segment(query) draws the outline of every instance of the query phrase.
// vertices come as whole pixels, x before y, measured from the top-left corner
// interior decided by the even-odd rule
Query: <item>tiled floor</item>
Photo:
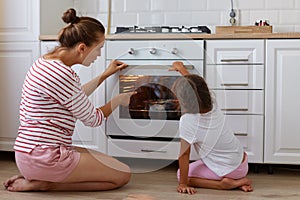
[[[253,181],[254,192],[246,193],[238,190],[225,191],[204,189],[198,188],[195,195],[180,194],[176,192],[177,181],[176,178],[176,171],[177,169],[176,162],[160,170],[152,171],[146,168],[147,167],[152,166],[147,162],[143,167],[138,169],[137,166],[133,166],[136,173],[133,174],[130,183],[124,187],[113,191],[97,192],[29,192],[15,193],[6,191],[4,187],[0,187],[0,200],[16,200],[20,199],[25,200],[49,200],[58,199],[71,200],[75,199],[88,200],[95,199],[132,200],[136,199],[143,200],[178,200],[182,199],[187,200],[199,200],[203,199],[208,200],[226,200],[230,199],[247,200],[273,199],[284,200],[300,200],[300,166],[274,166],[274,174],[270,175],[268,174],[265,166],[260,167],[259,173],[253,173],[251,170],[248,177]],[[0,152],[0,180],[2,182],[9,177],[18,173],[18,171],[11,155],[6,153]]]

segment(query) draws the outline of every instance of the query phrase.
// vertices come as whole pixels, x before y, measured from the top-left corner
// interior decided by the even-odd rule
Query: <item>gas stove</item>
[[[116,30],[115,34],[126,33],[131,34],[131,33],[135,34],[142,33],[183,33],[181,34],[189,33],[196,34],[194,33],[201,34],[210,34],[211,32],[211,30],[206,26],[195,26],[189,27],[183,26],[179,27],[175,26],[176,27],[170,26],[160,26],[142,27],[135,26],[131,27],[116,27]]]

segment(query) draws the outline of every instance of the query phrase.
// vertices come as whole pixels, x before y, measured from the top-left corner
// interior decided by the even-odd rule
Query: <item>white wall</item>
[[[128,26],[137,25],[141,26],[158,25],[185,26],[202,25],[207,25],[214,32],[216,25],[228,25],[231,2],[230,0],[112,0],[111,32],[114,32],[116,26]],[[268,19],[273,27],[273,32],[300,32],[300,0],[234,0],[234,9],[238,9],[240,25],[253,25],[257,19]],[[74,0],[74,4],[81,14],[93,16],[102,21],[105,26],[107,26],[108,0]]]
[[[40,34],[43,35],[56,35],[62,27],[66,25],[62,20],[61,18],[63,14],[68,8],[73,7],[74,7],[74,0],[40,0],[40,18],[41,16],[40,22],[41,20],[40,29]]]

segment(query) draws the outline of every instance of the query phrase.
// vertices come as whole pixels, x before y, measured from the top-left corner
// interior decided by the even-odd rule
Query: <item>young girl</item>
[[[102,24],[95,19],[88,17],[77,17],[75,9],[69,9],[64,14],[62,18],[68,25],[60,31],[59,38],[60,46],[34,62],[27,74],[23,85],[20,109],[20,125],[14,148],[15,152],[16,163],[21,174],[12,177],[3,183],[8,191],[26,191],[65,190],[82,191],[105,190],[117,188],[126,184],[130,178],[130,170],[128,166],[111,157],[101,153],[81,148],[73,147],[71,139],[77,119],[81,120],[85,125],[94,127],[99,126],[106,116],[107,118],[118,105],[128,105],[131,93],[123,94],[115,97],[107,104],[98,108],[94,107],[88,97],[106,78],[128,65],[118,61],[113,61],[103,73],[86,84],[81,86],[79,78],[71,67],[77,63],[88,67],[99,55],[105,39],[105,30]]]
[[[248,170],[247,154],[243,152],[243,147],[225,122],[224,116],[213,101],[205,80],[201,77],[197,75],[190,75],[189,73],[181,62],[174,62],[170,70],[176,70],[184,76],[180,78],[174,83],[173,89],[180,103],[181,109],[183,114],[180,119],[179,130],[181,141],[181,148],[179,158],[179,165],[178,176],[179,184],[177,188],[177,192],[192,194],[196,192],[194,187],[198,187],[216,189],[230,189],[239,188],[245,192],[249,192],[253,190],[250,180],[246,178]],[[200,159],[189,164],[190,150],[192,144],[200,156]]]

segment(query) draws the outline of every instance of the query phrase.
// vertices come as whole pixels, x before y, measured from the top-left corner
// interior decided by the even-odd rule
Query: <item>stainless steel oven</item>
[[[165,153],[163,158],[171,156],[162,148],[165,142],[176,141],[178,138],[178,122],[181,115],[178,102],[171,89],[174,82],[180,75],[178,72],[168,70],[174,61],[182,61],[190,72],[201,75],[203,74],[203,40],[197,40],[130,40],[111,40],[106,43],[106,51],[107,64],[113,59],[121,60],[130,66],[109,78],[106,83],[106,97],[107,101],[117,94],[125,92],[136,91],[137,93],[131,97],[129,106],[125,107],[120,106],[108,119],[107,122],[108,149],[109,154],[118,156],[143,157],[142,153]],[[155,143],[162,143],[157,147],[148,147]],[[135,147],[130,146],[134,144],[141,147],[135,150]],[[162,157],[153,155],[154,159]],[[119,153],[126,148],[125,152]]]

